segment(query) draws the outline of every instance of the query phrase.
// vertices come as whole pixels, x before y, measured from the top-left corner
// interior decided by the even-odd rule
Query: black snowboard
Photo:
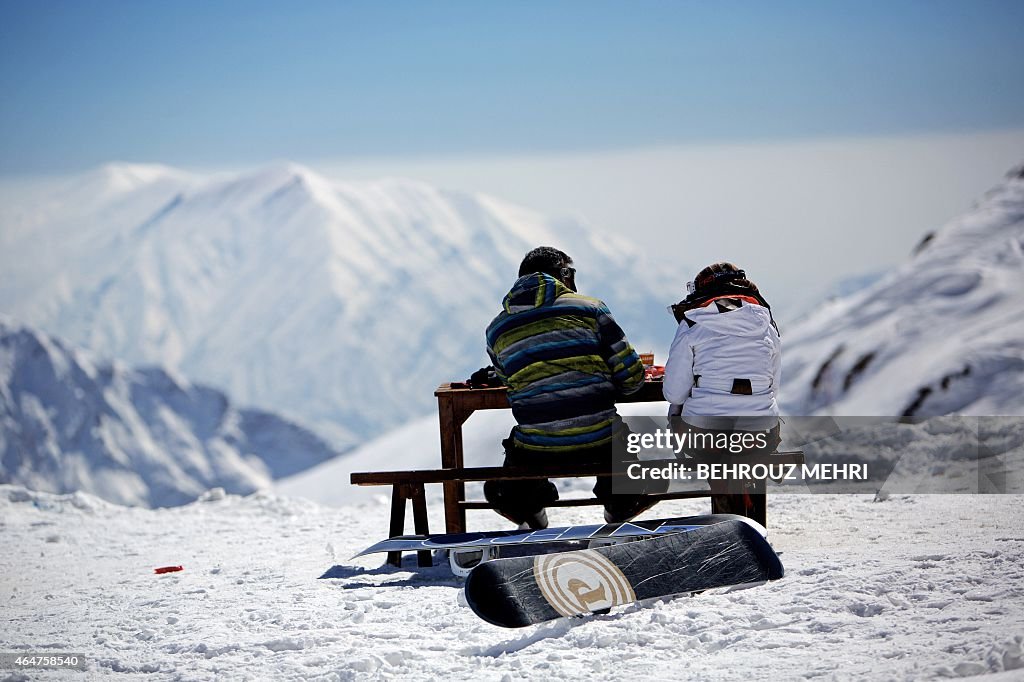
[[[610,608],[645,599],[782,578],[784,570],[778,556],[765,539],[751,526],[741,521],[727,521],[691,531],[595,549],[489,561],[474,568],[466,580],[465,595],[470,607],[484,620],[501,627],[521,627],[558,618],[606,611]]]

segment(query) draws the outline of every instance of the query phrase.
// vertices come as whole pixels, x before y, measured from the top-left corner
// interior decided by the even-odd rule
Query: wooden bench
[[[464,483],[471,482],[552,478],[604,477],[624,476],[623,472],[612,472],[608,465],[575,465],[570,467],[555,465],[541,469],[526,469],[499,467],[451,468],[428,470],[372,472],[351,473],[351,484],[363,486],[392,485],[392,495],[389,537],[404,535],[407,504],[412,504],[415,534],[430,535],[425,494],[425,484],[444,484],[446,511],[456,506],[464,525],[465,509],[491,509],[489,502],[464,499]],[[712,498],[712,513],[727,512],[729,495],[714,495],[708,490],[693,490],[650,495],[651,500],[661,501],[707,497]],[[786,464],[802,464],[804,460],[803,452],[796,451],[776,453],[758,458],[744,459],[747,463]],[[548,507],[567,507],[601,505],[595,497],[558,499]],[[766,525],[765,506],[763,496],[757,513],[750,515],[754,520]],[[430,552],[420,551],[418,555],[418,565],[432,566]],[[461,496],[451,501],[446,494],[454,484],[458,484]],[[399,552],[388,553],[388,563],[396,566],[400,565],[401,557]],[[647,466],[662,465],[680,460],[644,461]],[[764,482],[760,481],[753,494],[764,496]],[[459,530],[450,532],[465,532],[465,527]]]

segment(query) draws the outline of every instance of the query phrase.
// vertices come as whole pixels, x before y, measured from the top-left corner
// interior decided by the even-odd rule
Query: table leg
[[[469,415],[457,410],[453,398],[449,396],[438,396],[439,410],[441,458],[443,468],[462,468],[463,462],[462,425]],[[446,533],[461,533],[466,531],[465,511],[458,503],[464,499],[465,487],[463,482],[443,482]]]

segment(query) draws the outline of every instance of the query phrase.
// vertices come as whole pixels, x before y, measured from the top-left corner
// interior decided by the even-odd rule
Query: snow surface
[[[672,325],[662,307],[678,283],[636,262],[636,253],[575,223],[554,221],[489,198],[448,192],[403,180],[342,186],[287,163],[254,172],[199,179],[159,166],[108,165],[47,196],[0,207],[0,308],[107,355],[135,362],[170,358],[188,377],[230,388],[233,398],[305,415],[342,443],[363,438],[390,424],[406,425],[353,452],[280,482],[277,492],[238,497],[215,488],[190,505],[167,509],[120,507],[83,492],[60,495],[0,484],[1,651],[81,652],[91,658],[88,678],[217,679],[601,679],[921,679],[980,676],[989,681],[1024,678],[1024,495],[858,495],[774,494],[769,501],[770,536],[788,569],[784,580],[749,590],[664,600],[582,620],[563,620],[514,632],[489,626],[458,602],[459,583],[445,569],[383,568],[383,557],[349,558],[388,531],[388,490],[349,486],[350,471],[434,467],[439,461],[437,418],[407,419],[433,410],[432,387],[483,364],[482,332],[525,250],[542,242],[562,245],[577,258],[583,290],[608,299],[627,331],[644,330],[667,343]],[[1017,174],[988,194],[975,210],[936,233],[907,264],[866,288],[824,306],[784,334],[784,401],[789,413],[878,414],[1024,414],[1024,178]],[[6,321],[0,355],[4,480],[44,489],[65,476],[94,471],[51,490],[112,486],[130,503],[147,503],[146,478],[186,486],[190,497],[227,479],[265,485],[277,459],[255,456],[288,443],[296,431],[277,431],[278,417],[231,408],[224,396],[169,371],[103,366],[41,333]],[[496,464],[512,416],[498,411],[475,414],[465,429],[467,464]],[[662,503],[647,516],[707,513],[707,499]],[[599,508],[552,509],[553,525],[595,522]],[[18,478],[20,457],[34,447],[43,457],[39,478]],[[492,511],[469,513],[471,530],[506,526]],[[427,497],[435,530],[441,527],[438,485]],[[564,495],[583,494],[588,481],[563,481]],[[82,679],[78,672],[40,672],[39,679]],[[656,405],[628,406],[624,414],[662,414]],[[179,563],[185,572],[156,576],[152,568]]]
[[[216,491],[188,506],[153,510],[115,506],[83,493],[60,496],[0,485],[0,526],[5,548],[0,561],[4,615],[0,651],[75,651],[89,657],[88,679],[416,679],[698,679],[711,680],[870,679],[913,680],[986,675],[985,681],[1024,679],[1024,522],[1021,496],[896,495],[879,504],[869,496],[777,495],[769,503],[770,536],[788,571],[783,580],[747,590],[664,600],[622,608],[606,615],[506,631],[483,622],[458,601],[460,583],[442,568],[414,570],[414,556],[400,569],[381,566],[382,556],[350,560],[353,554],[386,532],[388,505],[373,501],[338,509],[265,493],[241,498]],[[665,503],[654,510],[658,516],[706,512],[706,499]],[[551,512],[554,524],[594,522],[595,509],[558,509]],[[470,512],[471,528],[495,527],[498,517],[489,512]],[[79,672],[39,672],[32,679],[83,679]],[[154,576],[154,567],[183,564],[184,572]],[[442,510],[431,504],[430,516],[437,524]]]
[[[52,492],[86,491],[116,503],[163,506],[188,503],[211,487],[222,487],[231,492],[248,493],[268,488],[273,478],[286,476],[340,454],[307,429],[267,412],[234,407],[223,393],[159,368],[129,369],[119,364],[105,365],[49,336],[0,316],[0,481]]]
[[[575,220],[549,218],[486,196],[441,190],[419,182],[393,179],[358,183],[336,183],[296,164],[282,163],[252,171],[201,178],[160,166],[108,165],[43,194],[41,190],[0,208],[0,311],[99,354],[129,363],[171,365],[189,379],[219,387],[238,402],[300,417],[343,447],[433,411],[432,390],[443,381],[465,377],[487,362],[482,334],[517,275],[519,262],[529,249],[544,244],[561,247],[575,258],[581,292],[605,299],[639,349],[665,351],[674,325],[664,306],[678,298],[693,267],[649,257],[627,240],[600,233]]]
[[[925,416],[954,413],[973,415],[1024,415],[1024,166],[983,196],[971,210],[923,239],[915,254],[903,265],[864,289],[826,304],[791,329],[784,329],[782,406],[785,413],[800,415],[822,413],[841,415]]]

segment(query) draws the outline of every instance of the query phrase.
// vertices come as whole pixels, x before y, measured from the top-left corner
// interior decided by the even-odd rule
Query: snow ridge
[[[784,337],[783,407],[788,414],[827,413],[841,415],[924,416],[953,413],[973,415],[1024,415],[1024,174],[1019,168],[977,202],[971,210],[923,239],[913,255],[901,266],[864,289],[822,305]]]
[[[99,364],[58,340],[0,316],[0,481],[54,493],[87,492],[114,503],[147,506],[170,506],[188,503],[210,488],[221,487],[232,493],[249,493],[269,487],[272,478],[293,474],[339,454],[305,428],[264,411],[234,408],[223,393],[188,381],[162,368],[128,369],[120,365]]]

